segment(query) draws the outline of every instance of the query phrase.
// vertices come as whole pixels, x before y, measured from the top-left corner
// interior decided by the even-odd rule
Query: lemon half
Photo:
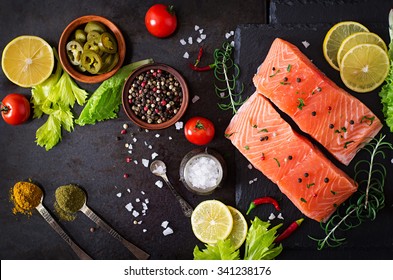
[[[386,52],[379,46],[372,44],[360,44],[350,49],[344,56],[341,63],[340,77],[346,86],[354,91],[362,93],[372,91],[383,83],[388,73],[390,64],[389,58]]]
[[[233,226],[233,220],[232,215],[228,207],[223,203],[217,200],[207,200],[200,203],[194,210],[191,217],[191,223],[193,232],[198,239],[203,242],[209,244],[213,244],[220,240],[225,240],[230,234],[232,230]]]
[[[339,70],[339,66],[338,64],[337,57],[338,51],[344,39],[350,35],[359,32],[368,32],[368,29],[360,23],[352,21],[344,21],[336,24],[328,31],[324,39],[323,44],[323,52],[324,56],[327,61],[334,69]]]
[[[35,36],[26,36],[17,37],[7,44],[2,55],[2,68],[4,73],[10,81],[22,87],[31,87],[39,84],[46,80],[51,75],[54,65],[54,60],[53,51],[50,45],[46,41],[39,37]]]

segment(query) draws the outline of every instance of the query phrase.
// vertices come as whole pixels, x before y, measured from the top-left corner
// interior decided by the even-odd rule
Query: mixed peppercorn
[[[181,85],[174,75],[166,71],[159,69],[152,69],[142,73],[136,77],[129,90],[128,102],[135,115],[140,119],[150,124],[160,124],[169,120],[177,114],[180,109],[183,99],[183,95]]]

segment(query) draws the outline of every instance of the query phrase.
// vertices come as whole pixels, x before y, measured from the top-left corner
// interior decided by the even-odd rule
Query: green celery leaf
[[[198,247],[199,246],[195,246],[193,254],[194,256],[194,260],[239,260],[240,258],[239,254],[239,250],[234,250],[234,248],[231,243],[231,239],[228,239],[224,240],[220,240],[215,244],[205,244],[206,248],[201,251]]]
[[[75,122],[81,126],[88,124],[95,124],[96,122],[116,118],[122,102],[121,93],[122,95],[122,90],[125,80],[136,68],[148,64],[153,63],[153,59],[145,59],[147,60],[138,61],[122,67],[117,73],[110,78],[104,81],[91,96],[86,104],[79,117]]]
[[[52,114],[50,114],[46,122],[36,131],[36,139],[37,145],[42,146],[40,147],[45,147],[46,151],[47,151],[54,147],[61,139],[61,121],[56,117]]]
[[[75,103],[75,97],[72,91],[69,76],[66,72],[63,72],[62,76],[52,90],[48,98],[52,102],[61,104],[65,106],[69,106],[73,107]]]
[[[245,248],[245,253],[244,260],[266,260],[273,259],[279,255],[283,249],[281,244],[277,246],[274,242],[277,235],[277,229],[283,225],[281,224],[269,229],[271,223],[262,221],[256,216],[248,231]]]
[[[74,118],[72,113],[69,107],[68,106],[64,108],[60,108],[52,113],[53,116],[59,120],[60,120],[62,126],[66,131],[70,132],[72,131],[74,127],[74,123],[73,120]]]

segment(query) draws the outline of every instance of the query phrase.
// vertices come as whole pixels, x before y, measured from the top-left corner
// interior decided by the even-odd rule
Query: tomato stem
[[[174,5],[168,5],[167,8],[168,13],[171,15],[175,15]]]
[[[8,107],[1,102],[0,103],[0,111],[3,112],[7,113],[10,109],[8,108],[10,107]]]

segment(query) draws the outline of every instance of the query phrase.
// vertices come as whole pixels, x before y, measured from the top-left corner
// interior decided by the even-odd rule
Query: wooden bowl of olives
[[[155,63],[142,66],[137,69],[129,76],[124,85],[122,95],[122,102],[124,111],[131,121],[140,127],[151,130],[164,129],[176,123],[184,114],[188,106],[189,94],[187,85],[184,79],[178,71],[171,67],[164,64]]]
[[[98,83],[107,79],[116,73],[122,65],[124,61],[126,48],[124,38],[120,30],[114,23],[103,17],[95,15],[87,15],[76,19],[67,26],[60,37],[58,49],[60,61],[65,71],[76,80],[86,83]]]

